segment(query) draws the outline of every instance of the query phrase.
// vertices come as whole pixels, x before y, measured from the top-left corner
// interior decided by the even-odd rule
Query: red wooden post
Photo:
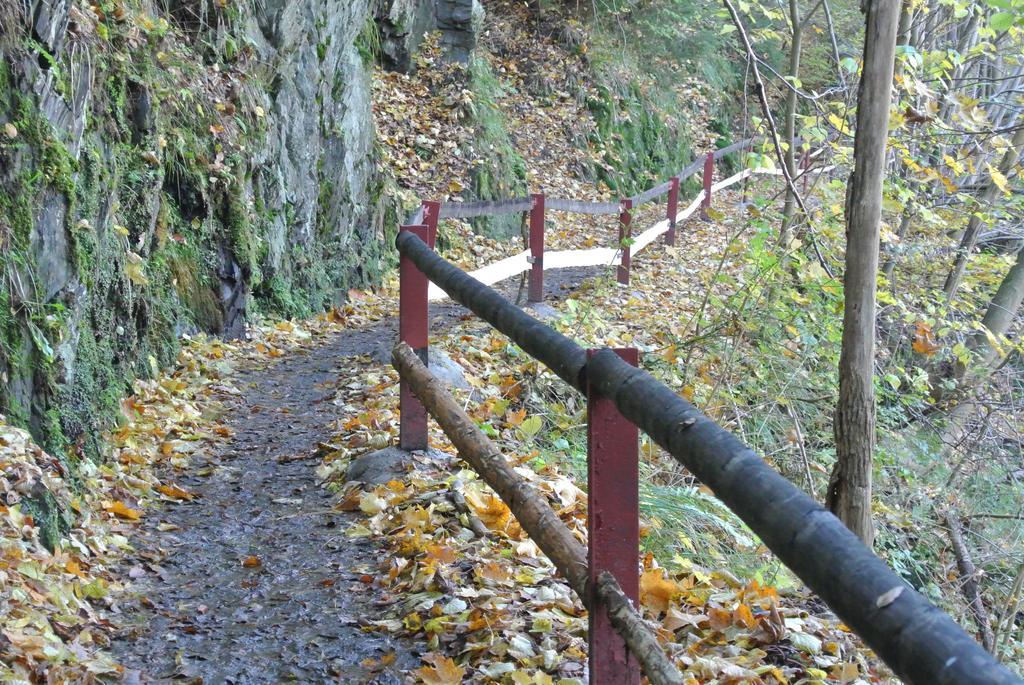
[[[614,575],[625,594],[638,605],[639,585],[638,428],[620,414],[612,401],[597,394],[593,386],[588,384],[587,393],[588,445],[588,549],[589,587],[594,588],[598,575],[604,570]],[[640,685],[640,670],[636,659],[628,652],[624,641],[613,628],[604,607],[595,593],[591,589],[589,620],[589,662],[590,682],[594,685]],[[614,350],[625,361],[635,367],[638,363],[638,354],[635,348]],[[588,350],[589,359],[597,350]]]
[[[531,254],[532,264],[529,278],[528,297],[528,302],[536,303],[543,301],[544,289],[543,263],[545,221],[545,196],[541,193],[531,194],[532,205],[530,213],[529,236],[529,249]]]
[[[424,364],[428,364],[428,279],[409,258],[402,255],[400,259],[400,289],[399,338],[415,351]],[[404,450],[424,450],[428,448],[427,412],[404,379],[400,384],[400,430],[399,447]],[[429,239],[430,229],[428,225],[401,226],[400,230],[412,232],[425,242]]]
[[[428,227],[428,237],[425,241],[431,249],[435,249],[441,203],[437,201],[422,201],[423,217],[423,224]]]
[[[668,195],[667,210],[667,217],[669,224],[668,230],[665,235],[664,243],[670,246],[675,245],[676,231],[676,217],[678,210],[679,178],[675,176],[669,179],[670,187]]]
[[[713,153],[709,152],[706,156],[704,165],[703,182],[704,195],[701,207],[701,219],[705,221],[709,219],[708,211],[711,207],[712,183],[714,167],[714,160]]]
[[[628,285],[630,281],[631,255],[631,251],[629,243],[631,240],[631,221],[632,199],[627,198],[621,200],[621,209],[619,231],[619,242],[621,253],[621,262],[617,270],[617,279],[619,283]]]

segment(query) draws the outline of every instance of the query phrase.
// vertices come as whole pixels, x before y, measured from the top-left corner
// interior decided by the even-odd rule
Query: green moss
[[[42,180],[64,193],[71,200],[74,194],[74,177],[77,170],[77,163],[59,138],[57,133],[38,111],[32,101],[27,97],[20,97],[18,105],[18,118],[15,124],[20,134],[40,157],[39,166]]]
[[[62,538],[70,531],[71,523],[69,515],[62,510],[55,497],[47,490],[40,488],[34,491],[31,496],[21,501],[20,508],[22,513],[31,517],[39,530],[40,541],[52,552],[59,548]]]
[[[316,47],[317,51],[318,61],[323,62],[326,57],[326,53],[331,44],[332,40],[330,35],[328,35],[318,43]]]
[[[304,303],[305,293],[300,289],[293,288],[289,282],[279,275],[275,275],[266,281],[261,293],[262,297],[270,312],[282,315],[287,318],[300,317],[308,311]]]
[[[504,116],[497,103],[504,95],[504,89],[485,60],[479,57],[471,59],[469,69],[470,87],[474,94],[475,112],[473,121],[476,129],[476,139],[478,148],[487,152],[483,163],[474,167],[471,173],[471,190],[475,198],[487,200],[519,196],[527,193],[525,162],[515,149],[510,138]],[[514,215],[507,216],[481,217],[473,220],[474,229],[481,234],[502,238],[518,234],[520,229],[520,218]]]
[[[258,287],[262,279],[262,271],[260,261],[261,248],[263,241],[257,232],[259,227],[255,223],[255,218],[247,206],[241,192],[242,180],[237,178],[223,198],[223,222],[231,239],[234,256],[239,263],[251,287]]]
[[[130,386],[130,373],[115,361],[121,356],[114,341],[117,335],[114,325],[107,330],[108,323],[100,330],[90,328],[81,331],[75,354],[75,365],[72,382],[62,385],[56,396],[55,405],[59,407],[62,432],[71,441],[80,444],[88,457],[97,458],[100,453],[100,433],[102,429],[115,423],[120,415],[120,399]]]
[[[372,14],[369,14],[367,17],[361,30],[355,41],[355,45],[365,65],[371,65],[379,61],[382,53],[382,38],[380,30]],[[395,32],[400,35],[403,31],[399,26]]]
[[[70,441],[64,433],[62,414],[57,408],[52,407],[43,412],[42,419],[37,431],[44,439],[43,447],[49,453],[65,461]]]
[[[189,248],[183,248],[168,256],[167,261],[168,269],[177,296],[187,309],[197,327],[202,330],[222,330],[224,324],[222,311],[213,282],[212,274],[203,265],[203,259],[198,252]]]
[[[598,179],[623,196],[631,195],[680,170],[690,162],[690,142],[687,132],[670,123],[671,119],[662,110],[654,91],[645,91],[635,82],[616,89],[599,87],[596,95],[588,99],[587,104],[597,126],[590,140],[594,147],[604,150],[604,166],[598,166],[595,170]]]

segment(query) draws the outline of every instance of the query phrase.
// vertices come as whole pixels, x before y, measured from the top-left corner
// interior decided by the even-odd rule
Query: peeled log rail
[[[1001,665],[953,621],[899,578],[833,515],[767,465],[752,450],[648,374],[625,364],[611,351],[600,351],[587,366],[585,350],[505,300],[502,296],[435,254],[417,237],[405,231],[396,239],[397,248],[454,300],[466,306],[579,391],[585,392],[585,371],[602,394],[614,401],[618,409],[704,482],[735,513],[899,675],[914,685],[1024,685],[1022,681]]]
[[[496,446],[478,429],[473,421],[458,405],[437,378],[433,376],[407,344],[399,343],[393,348],[392,361],[395,368],[455,445],[462,459],[471,465],[505,502],[521,526],[546,555],[589,609],[592,603],[587,584],[588,575],[586,551],[549,505],[506,461]],[[622,637],[651,683],[655,685],[680,685],[683,681],[682,675],[665,654],[651,630],[646,626],[611,574],[602,573],[594,590],[606,606],[613,626]]]

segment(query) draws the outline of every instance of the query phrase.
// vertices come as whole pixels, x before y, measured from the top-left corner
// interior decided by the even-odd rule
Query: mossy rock
[[[71,522],[67,512],[60,505],[56,498],[39,483],[36,483],[30,496],[21,501],[20,508],[22,513],[31,517],[39,532],[39,539],[50,552],[56,551],[59,547],[63,538],[70,532]]]

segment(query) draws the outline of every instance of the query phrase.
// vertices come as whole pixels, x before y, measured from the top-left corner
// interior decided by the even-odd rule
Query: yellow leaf
[[[998,354],[1001,357],[1005,356],[1005,351],[999,339],[988,327],[981,325],[980,328],[984,334],[988,342],[991,346]]]
[[[360,497],[359,508],[365,513],[372,516],[378,513],[387,507],[388,501],[373,491],[362,493]]]
[[[745,626],[748,629],[752,630],[758,626],[750,608],[745,604],[740,603],[733,613],[733,617],[734,623]]]
[[[427,547],[427,556],[436,560],[440,563],[449,564],[455,563],[457,556],[454,550],[449,546],[445,546],[434,544],[432,544]]]
[[[831,124],[842,133],[846,135],[850,135],[850,131],[845,121],[834,113],[830,113],[827,118]]]
[[[435,654],[423,656],[423,661],[430,665],[412,671],[427,685],[459,685],[467,669],[459,666],[450,658]]]
[[[257,556],[253,555],[245,558],[242,562],[242,566],[246,568],[258,568],[262,566],[262,560]]]
[[[666,612],[674,597],[681,593],[681,589],[678,584],[671,580],[665,578],[662,569],[651,569],[644,572],[640,579],[640,595],[641,603],[657,613]]]
[[[496,562],[491,561],[481,566],[475,566],[475,573],[482,578],[498,583],[505,583],[512,579],[512,575],[507,568]]]
[[[133,252],[128,252],[124,271],[126,275],[130,280],[138,285],[143,286],[148,285],[149,281],[144,272],[144,261],[140,256]]]
[[[131,508],[119,500],[104,505],[104,510],[120,518],[127,520],[135,521],[140,519],[142,515],[141,511],[136,509]]]
[[[172,484],[168,485],[160,485],[156,487],[157,491],[173,499],[180,500],[190,501],[195,498],[193,495],[177,485]]]
[[[485,492],[466,491],[466,501],[485,525],[492,530],[506,530],[511,518],[511,511],[497,495]]]
[[[422,627],[422,619],[417,612],[412,612],[404,617],[403,624],[407,630],[413,633],[419,631]]]
[[[996,168],[989,164],[986,167],[994,184],[1004,193],[1009,194],[1008,182],[1005,176]]]

